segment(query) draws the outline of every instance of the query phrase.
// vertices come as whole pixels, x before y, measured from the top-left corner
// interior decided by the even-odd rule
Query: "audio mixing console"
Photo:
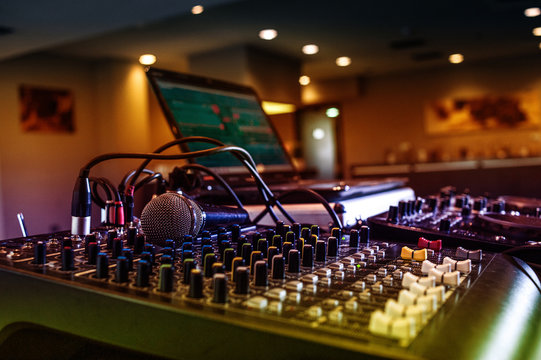
[[[239,227],[223,228],[194,237],[186,236],[180,241],[167,241],[162,248],[148,243],[137,228],[98,229],[83,238],[60,233],[0,241],[0,326],[7,329],[13,324],[31,324],[154,356],[191,359],[212,358],[262,359],[287,358],[315,359],[342,358],[422,358],[426,359],[539,358],[541,303],[538,279],[524,262],[500,254],[468,246],[477,242],[463,243],[461,248],[442,241],[419,239],[413,244],[396,236],[373,238],[367,225],[344,233],[338,228],[326,234],[316,226],[285,225],[280,223],[276,228]]]
[[[453,188],[444,188],[439,196],[434,196],[407,201],[401,201],[396,205],[391,205],[388,212],[369,218],[368,222],[375,233],[379,236],[397,236],[404,241],[416,242],[421,235],[430,239],[444,239],[449,246],[460,246],[464,244],[498,252],[513,248],[522,245],[535,244],[541,240],[541,218],[530,210],[525,211],[521,208],[507,206],[502,197],[491,199],[484,197],[472,197],[467,194],[455,195]]]

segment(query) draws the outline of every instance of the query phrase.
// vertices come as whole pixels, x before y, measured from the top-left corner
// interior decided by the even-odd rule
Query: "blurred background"
[[[538,1],[503,0],[449,1],[319,1],[283,0],[127,1],[5,0],[0,5],[0,239],[20,236],[16,213],[23,211],[30,234],[69,229],[71,193],[79,169],[92,157],[107,152],[148,152],[174,138],[144,75],[140,57],[147,53],[156,56],[155,67],[217,78],[254,87],[263,101],[276,103],[269,116],[300,169],[311,177],[348,179],[363,177],[407,176],[411,187],[420,195],[430,194],[446,184],[481,192],[541,198],[538,182],[541,162],[541,19]],[[98,166],[93,174],[110,177],[115,183],[139,162],[119,161]],[[165,173],[175,164],[157,162],[154,167]]]

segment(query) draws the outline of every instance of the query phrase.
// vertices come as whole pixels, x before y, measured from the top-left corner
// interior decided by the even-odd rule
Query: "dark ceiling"
[[[541,16],[530,18],[524,16],[524,9],[533,6],[541,6],[541,1],[498,0],[412,1],[389,1],[336,0],[320,1],[294,0],[258,0],[242,1],[226,0],[200,0],[206,9],[201,15],[191,15],[190,10],[198,1],[109,1],[99,0],[88,2],[61,0],[20,0],[4,2],[0,7],[0,24],[8,31],[0,37],[1,59],[39,51],[90,58],[114,58],[137,59],[141,54],[150,52],[157,55],[161,67],[185,61],[188,56],[229,46],[252,45],[301,59],[304,73],[315,78],[341,77],[351,75],[371,75],[410,70],[422,67],[451,66],[446,58],[453,53],[463,53],[466,62],[492,61],[497,58],[541,54],[539,45],[541,38],[531,34],[534,27],[541,26]],[[256,34],[263,28],[278,29],[278,37],[271,41],[260,40]],[[308,56],[301,53],[302,46],[310,43],[319,45],[320,53]],[[350,56],[352,65],[343,69],[334,64],[337,56]]]

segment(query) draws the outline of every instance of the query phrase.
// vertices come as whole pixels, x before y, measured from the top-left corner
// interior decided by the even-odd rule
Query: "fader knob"
[[[120,256],[118,257],[117,257],[115,273],[115,282],[119,283],[123,283],[128,282],[129,271],[129,267],[128,260],[126,257]]]
[[[227,288],[227,278],[225,274],[221,273],[216,273],[213,277],[213,288],[214,292],[212,301],[215,303],[223,304],[227,302],[228,289]]]
[[[305,267],[313,267],[313,249],[312,245],[308,244],[307,244],[303,246],[302,255],[302,266]]]
[[[387,218],[387,222],[394,223],[398,223],[398,207],[393,205],[392,204],[389,208]]]
[[[112,258],[115,259],[122,255],[121,254],[123,246],[123,240],[119,238],[114,238],[112,244]]]
[[[332,236],[338,239],[339,244],[342,238],[342,230],[340,228],[334,227],[331,231],[331,236]]]
[[[134,246],[134,253],[138,255],[145,250],[144,249],[145,239],[144,235],[140,235],[142,234],[136,236]]]
[[[192,269],[190,273],[190,283],[189,292],[188,296],[191,298],[195,298],[198,299],[203,297],[203,276],[202,272],[198,269]]]
[[[61,254],[62,266],[62,270],[67,271],[74,270],[74,250],[70,247],[64,247]]]
[[[288,258],[288,272],[293,273],[299,273],[300,271],[300,255],[298,250],[294,249],[293,249],[289,251]]]
[[[295,239],[299,239],[297,238],[301,237],[301,229],[302,227],[300,223],[294,223],[291,228],[291,230],[295,235]]]
[[[97,259],[96,274],[96,278],[100,279],[107,278],[108,276],[109,263],[108,262],[108,255],[105,253],[99,253]]]
[[[285,261],[286,265],[288,262],[289,253],[293,248],[293,244],[289,242],[285,242],[283,245],[283,254]]]
[[[232,262],[235,257],[235,252],[233,248],[227,248],[224,250],[223,257],[223,261],[225,268],[226,271],[231,271],[232,267]]]
[[[398,202],[398,217],[401,218],[407,215],[407,211],[406,206],[407,208],[407,202],[402,200]]]
[[[305,241],[309,241],[311,234],[310,228],[304,227],[301,230],[301,236]]]
[[[257,286],[267,286],[267,281],[268,277],[267,270],[267,264],[264,260],[260,260],[255,263],[254,268],[255,266],[254,279],[254,285]]]
[[[285,266],[284,259],[282,255],[278,254],[279,255],[275,255],[272,259],[272,269],[271,273],[272,275],[272,279],[279,280],[280,280],[284,279],[285,275]]]
[[[250,274],[248,268],[243,266],[239,266],[236,270],[235,290],[233,291],[237,294],[248,294],[249,292],[249,278]]]
[[[215,262],[216,264],[216,257],[214,253],[207,253],[204,257],[203,262],[204,276],[209,278],[213,276],[212,267]]]
[[[275,235],[272,240],[272,246],[276,247],[280,253],[282,250],[282,239],[283,239],[282,235]]]
[[[285,242],[290,242],[288,243],[294,244],[296,239],[293,231],[290,231],[286,233],[285,238]]]
[[[128,267],[129,271],[132,271],[133,269],[133,252],[132,250],[128,248],[124,248],[122,251],[122,256],[126,257],[126,258],[128,262]]]
[[[109,230],[107,233],[107,249],[112,249],[113,244],[113,240],[118,237],[118,234],[116,230]]]
[[[272,268],[272,260],[274,257],[275,256],[279,254],[278,250],[276,247],[272,246],[269,248],[268,257],[268,262],[270,266],[271,270]]]
[[[241,229],[240,225],[236,224],[233,224],[231,228],[231,239],[233,242],[237,242],[241,234]]]
[[[242,246],[241,254],[240,254],[246,264],[249,264],[250,262],[250,258],[252,251],[252,244],[250,243],[244,243]]]
[[[325,241],[319,240],[316,242],[315,257],[315,261],[318,262],[325,262],[326,260],[326,245]]]
[[[194,259],[192,258],[188,258],[190,259],[185,259],[183,263],[183,283],[185,284],[189,284],[191,270],[196,268],[196,264]]]
[[[332,237],[332,236],[328,238],[327,251],[327,255],[330,257],[335,257],[337,256],[338,246],[338,241],[336,237]]]
[[[370,229],[368,226],[364,225],[362,225],[360,231],[360,243],[361,245],[365,245],[369,244],[370,240]]]
[[[34,252],[34,258],[33,263],[36,264],[45,264],[46,262],[46,245],[41,241],[40,241],[35,245]]]
[[[318,225],[312,225],[310,229],[311,235],[316,235],[318,238],[320,235],[320,229]]]
[[[350,231],[349,246],[349,247],[356,248],[358,248],[359,242],[359,234],[358,230],[354,229]]]
[[[469,205],[465,205],[461,210],[461,216],[465,218],[468,218],[471,214],[471,207]]]
[[[130,226],[127,231],[127,246],[134,246],[137,234],[137,228],[132,226]]]
[[[280,220],[280,221],[277,222],[275,228],[275,233],[278,235],[284,236],[285,235],[284,226],[284,222]]]
[[[99,252],[99,248],[97,243],[96,242],[92,242],[88,244],[88,255],[87,260],[88,264],[92,265],[96,265],[97,261],[97,257]]]
[[[150,263],[146,260],[140,260],[137,264],[136,282],[136,286],[139,287],[147,287],[149,284],[149,278],[151,271],[151,267]]]
[[[254,268],[256,262],[264,259],[260,251],[253,251],[250,257],[250,263],[249,261],[250,267],[250,271],[251,269],[252,273],[255,271]]]
[[[171,292],[173,289],[173,268],[171,264],[164,264],[160,266],[159,275],[159,283],[158,290],[162,292]]]
[[[450,220],[448,219],[441,219],[440,222],[439,227],[439,231],[444,232],[449,232],[450,228]]]
[[[265,258],[267,257],[268,244],[268,242],[266,239],[262,238],[263,239],[259,239],[257,243],[257,250],[261,252],[264,259]]]

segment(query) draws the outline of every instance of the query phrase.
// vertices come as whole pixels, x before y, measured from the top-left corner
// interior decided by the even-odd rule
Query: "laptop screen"
[[[261,106],[258,96],[251,88],[243,86],[191,75],[149,68],[147,75],[156,94],[174,135],[178,138],[192,136],[205,136],[219,140],[228,145],[240,146],[249,152],[262,172],[293,171],[293,166],[280,140]],[[222,174],[245,172],[244,166],[229,152],[195,159],[196,163],[206,166]],[[210,148],[210,144],[200,143],[189,143],[183,150],[194,151]]]

